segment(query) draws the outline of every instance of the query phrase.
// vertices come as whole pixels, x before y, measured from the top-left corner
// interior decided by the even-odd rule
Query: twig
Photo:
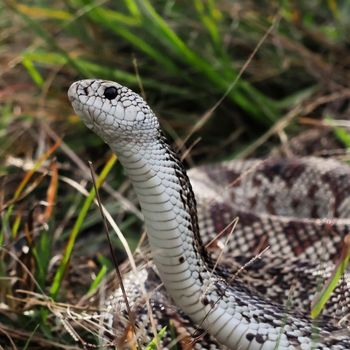
[[[319,106],[336,100],[345,98],[350,97],[350,93],[349,89],[343,89],[341,92],[337,91],[337,92],[322,96],[308,103],[304,106],[300,104],[296,106],[275,123],[268,131],[261,136],[254,142],[242,151],[236,158],[245,158],[263,144],[273,135],[285,129],[290,123],[294,118],[301,114],[308,114],[315,110]]]
[[[254,57],[267,38],[271,33],[280,19],[280,15],[276,15],[271,25],[270,26],[261,38],[250,55],[249,56],[233,81],[222,96],[200,119],[192,128],[189,133],[183,141],[181,150],[183,146],[193,134],[202,128],[211,117],[215,111],[221,104],[230,93],[240,79],[243,74],[244,73]]]
[[[81,349],[79,346],[73,345],[62,344],[54,341],[45,339],[34,335],[31,339],[39,344],[41,344],[47,348],[52,348],[52,347],[65,349],[68,350],[77,350]],[[3,323],[0,323],[0,328],[1,332],[9,334],[11,334],[11,337],[19,339],[27,339],[30,335],[32,333],[23,331],[16,329],[11,328]],[[14,349],[18,349],[15,346]]]
[[[89,161],[89,168],[90,166],[92,180],[96,195],[97,200],[99,205],[98,205],[103,222],[105,231],[110,249],[111,254],[116,273],[117,277],[123,296],[126,307],[129,317],[132,330],[135,336],[136,342],[137,342],[135,323],[134,317],[129,304],[125,288],[123,282],[121,274],[119,268],[119,264],[113,248],[109,233],[109,231],[106,218],[102,209],[102,207],[98,189],[96,185],[96,181],[94,173],[93,165],[91,161]]]

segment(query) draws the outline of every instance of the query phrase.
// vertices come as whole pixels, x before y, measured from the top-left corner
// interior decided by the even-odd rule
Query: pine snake
[[[194,170],[191,175],[198,198],[198,210],[190,181],[179,158],[169,145],[152,110],[140,96],[115,82],[91,79],[74,82],[69,89],[68,95],[75,111],[89,128],[99,135],[117,155],[136,192],[143,215],[154,264],[145,268],[136,281],[130,273],[124,282],[140,324],[145,321],[145,311],[141,301],[140,282],[153,294],[151,301],[159,325],[168,324],[168,318],[173,318],[173,324],[188,338],[193,339],[196,327],[202,328],[203,333],[186,348],[210,349],[221,348],[258,350],[279,349],[350,349],[350,339],[346,322],[338,323],[347,318],[350,293],[350,283],[346,275],[334,296],[327,305],[322,319],[313,322],[308,315],[310,299],[319,286],[319,278],[325,278],[332,272],[332,263],[328,262],[339,253],[343,237],[349,232],[349,168],[334,161],[314,158],[259,161],[242,161]],[[110,298],[107,306],[114,327],[124,326],[121,315],[115,315],[117,307],[122,308],[120,292],[116,291]],[[215,256],[215,248],[225,242],[227,250],[236,258],[223,259],[219,266],[204,247],[201,236],[211,242],[208,250]],[[240,274],[239,266],[248,263],[256,251],[268,245],[272,248],[268,257],[262,256],[246,266],[247,273]],[[230,229],[229,225],[237,215],[240,219],[228,243],[227,234],[216,240],[214,234]],[[327,262],[323,274],[318,273],[321,259]],[[163,339],[163,348],[167,347],[171,332],[168,326],[168,336]],[[157,288],[160,279],[166,290]],[[221,191],[228,184],[233,191]],[[288,299],[296,302],[293,306],[288,305]],[[186,347],[180,339],[178,346]],[[319,218],[332,218],[328,222]]]

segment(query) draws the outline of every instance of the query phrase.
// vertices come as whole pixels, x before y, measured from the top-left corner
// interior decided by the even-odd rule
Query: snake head
[[[108,144],[114,143],[116,140],[128,142],[146,142],[155,138],[159,133],[159,124],[157,118],[144,100],[140,96],[129,89],[115,82],[103,80],[89,79],[75,82],[70,86],[68,93],[68,97],[75,111],[81,118],[87,126],[99,135]]]

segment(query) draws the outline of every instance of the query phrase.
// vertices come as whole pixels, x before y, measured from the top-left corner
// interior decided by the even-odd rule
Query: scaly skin
[[[167,291],[176,305],[198,325],[205,329],[222,344],[232,349],[262,350],[277,349],[350,349],[350,338],[344,335],[333,338],[332,333],[340,329],[328,324],[315,328],[309,318],[293,313],[280,305],[264,299],[253,290],[249,289],[236,279],[231,286],[217,274],[211,272],[209,259],[202,244],[199,234],[195,198],[185,170],[176,153],[172,151],[160,130],[159,123],[153,112],[140,96],[115,82],[99,80],[84,80],[71,84],[68,95],[75,111],[90,129],[97,133],[116,153],[135,189],[145,218],[145,223],[154,261]]]

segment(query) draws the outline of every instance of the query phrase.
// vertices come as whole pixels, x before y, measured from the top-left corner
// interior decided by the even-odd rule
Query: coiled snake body
[[[156,270],[166,289],[166,293],[158,290],[154,302],[167,306],[171,299],[176,306],[173,312],[164,309],[162,313],[176,315],[193,330],[192,322],[208,333],[193,347],[260,350],[279,349],[350,349],[350,339],[346,328],[328,318],[338,311],[338,320],[347,315],[347,307],[334,306],[334,299],[329,302],[323,319],[317,323],[302,312],[309,298],[302,286],[309,283],[316,291],[319,283],[311,271],[319,262],[308,262],[310,258],[323,259],[334,258],[349,227],[349,174],[348,168],[331,160],[322,162],[315,158],[287,161],[270,161],[260,164],[255,161],[233,163],[223,173],[222,168],[210,168],[192,173],[199,196],[198,216],[195,197],[184,167],[161,132],[157,118],[140,96],[115,82],[98,80],[84,80],[71,84],[68,94],[74,109],[88,127],[98,134],[116,153],[134,187],[144,216],[146,229]],[[248,277],[240,277],[233,262],[222,267],[215,264],[204,247],[199,229],[208,233],[208,240],[227,226],[236,215],[240,218],[228,250],[236,256],[236,266],[244,264],[254,255],[254,247],[270,245],[272,252],[267,261],[263,256],[247,266]],[[137,284],[141,282],[150,285],[158,278],[145,270],[144,281],[126,280],[126,288],[138,298]],[[210,207],[210,201],[215,195],[215,185],[231,183],[232,191]],[[285,304],[294,283],[298,286],[295,291],[298,296],[295,310]],[[339,294],[348,301],[350,286],[346,278],[339,287]],[[337,201],[337,205],[333,202],[324,203],[319,200],[328,190]],[[333,221],[314,220],[315,217],[331,217]],[[209,246],[210,251],[219,243],[214,240]],[[234,199],[237,204],[236,209],[229,204]],[[116,306],[114,302],[110,302],[111,308]]]

